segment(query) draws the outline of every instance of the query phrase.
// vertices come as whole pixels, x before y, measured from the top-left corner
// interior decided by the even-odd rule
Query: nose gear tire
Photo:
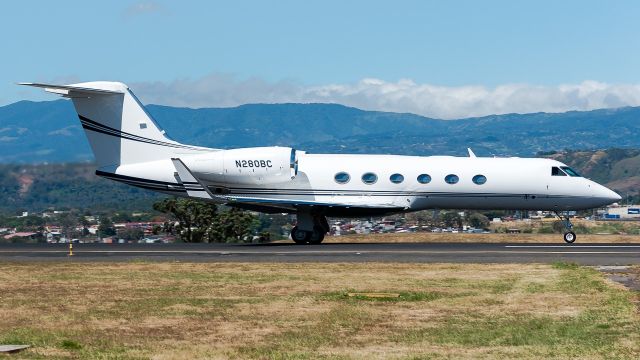
[[[568,231],[570,232],[565,232],[563,237],[565,242],[567,243],[571,243],[575,242],[576,238],[576,234],[572,231]]]

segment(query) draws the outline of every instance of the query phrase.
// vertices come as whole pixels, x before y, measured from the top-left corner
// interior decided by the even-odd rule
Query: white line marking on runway
[[[79,254],[139,254],[178,255],[182,254],[205,255],[299,255],[337,254],[354,254],[354,251],[342,250],[312,250],[267,252],[255,251],[211,251],[183,250],[172,251],[164,250],[79,250],[74,253]],[[431,251],[415,250],[411,251],[407,250],[381,250],[361,251],[360,254],[422,254],[426,255],[437,254],[625,254],[629,255],[634,254],[640,254],[640,251],[617,251],[613,250],[603,251],[590,251],[586,250],[570,251],[572,247],[559,247],[565,249],[565,251],[525,250],[435,250]],[[67,250],[41,250],[37,251],[19,250],[10,250],[8,251],[0,251],[0,255],[5,254],[34,254],[53,253],[66,254]]]
[[[640,248],[640,245],[505,245],[504,248]]]

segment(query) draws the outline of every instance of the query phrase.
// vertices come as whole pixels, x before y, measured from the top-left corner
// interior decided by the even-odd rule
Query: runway
[[[0,261],[44,261],[76,261],[80,262],[97,261],[131,261],[135,260],[156,261],[205,262],[406,262],[429,263],[443,262],[462,263],[551,263],[561,261],[572,262],[585,265],[629,265],[640,264],[640,244],[557,244],[479,243],[340,243],[305,246],[285,243],[269,244],[74,244],[74,256],[68,256],[68,245],[60,244],[0,244]]]

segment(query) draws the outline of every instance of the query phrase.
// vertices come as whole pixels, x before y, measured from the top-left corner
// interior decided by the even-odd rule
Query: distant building
[[[127,222],[125,223],[115,223],[114,226],[117,230],[137,228],[137,229],[141,229],[144,233],[146,235],[152,234],[154,226],[158,226],[162,227],[164,222]]]
[[[609,207],[604,215],[604,219],[640,219],[640,205],[621,205],[623,206]]]
[[[34,232],[17,232],[12,234],[4,235],[3,239],[4,238],[5,240],[9,240],[13,238],[24,238],[35,239],[35,238],[38,234]]]
[[[90,225],[87,229],[90,234],[95,235],[98,233],[99,226],[97,225]]]

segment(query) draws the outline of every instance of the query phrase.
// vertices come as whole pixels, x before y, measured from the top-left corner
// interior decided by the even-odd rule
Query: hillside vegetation
[[[114,209],[123,210],[151,209],[153,202],[159,199],[162,195],[101,178],[94,175],[95,168],[94,164],[52,164],[30,165],[0,165],[0,211],[14,213],[21,211],[40,211],[50,208],[61,210],[70,208],[81,209],[106,210]]]

